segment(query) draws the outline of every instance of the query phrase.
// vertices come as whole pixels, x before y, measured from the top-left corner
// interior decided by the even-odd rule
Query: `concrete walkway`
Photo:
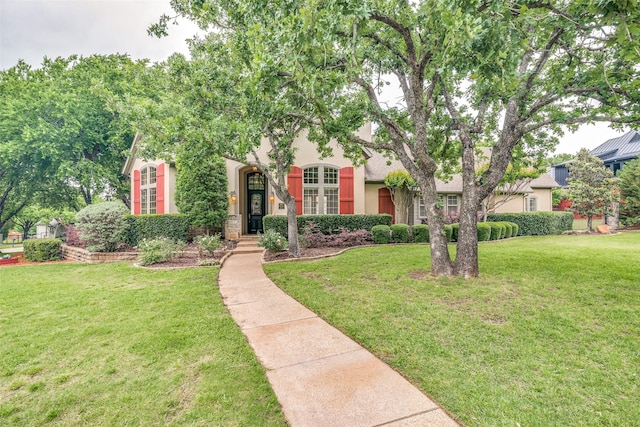
[[[433,402],[394,370],[278,288],[265,276],[261,265],[262,249],[256,247],[256,239],[241,242],[224,264],[219,274],[219,290],[231,314],[247,338],[264,368],[289,424],[293,427],[379,426],[408,427],[428,426],[453,427],[458,425]]]

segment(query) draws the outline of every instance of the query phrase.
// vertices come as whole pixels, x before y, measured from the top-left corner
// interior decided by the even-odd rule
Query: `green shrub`
[[[126,216],[129,210],[122,202],[104,202],[97,204],[93,204],[85,207],[76,214],[76,227],[78,231],[79,237],[87,243],[87,250],[94,252],[115,252],[124,244],[127,239],[127,231],[128,227]]]
[[[452,232],[451,241],[457,242],[458,241],[459,227],[459,223],[453,223],[455,224],[451,224]]]
[[[445,224],[444,227],[444,231],[447,242],[451,242],[452,241],[453,229],[450,224]]]
[[[491,227],[490,241],[491,240],[498,240],[500,237],[501,232],[501,228],[499,224],[496,222],[487,222],[485,223]]]
[[[512,224],[509,222],[504,221],[499,223],[505,227],[505,235],[502,237],[504,238],[508,238],[512,237],[513,229]]]
[[[512,228],[512,237],[514,237],[518,236],[519,228],[518,224],[512,222],[508,222],[511,224]]]
[[[395,243],[409,243],[409,226],[406,224],[394,224],[390,226],[391,237],[391,241]]]
[[[429,226],[425,224],[415,224],[412,227],[413,242],[418,243],[429,243]]]
[[[392,217],[388,214],[356,214],[352,215],[301,215],[297,217],[298,230],[302,230],[311,222],[318,230],[324,234],[335,234],[340,233],[343,228],[349,231],[361,230],[372,231],[372,228],[377,225],[386,225],[390,226],[392,222]],[[287,217],[284,215],[268,215],[263,218],[263,226],[265,230],[273,230],[284,236],[288,235],[288,228]]]
[[[288,243],[285,237],[279,233],[273,230],[265,230],[264,234],[260,234],[258,242],[258,246],[263,247],[268,250],[273,252],[282,251],[287,248]]]
[[[138,245],[140,264],[146,266],[172,260],[172,259],[183,251],[185,244],[184,242],[177,242],[170,238],[164,237],[153,239],[142,239]]]
[[[477,223],[477,235],[478,241],[488,241],[491,239],[492,229],[492,228],[487,222]]]
[[[389,244],[391,237],[391,230],[389,225],[377,225],[372,227],[372,238],[375,244]]]
[[[213,257],[214,251],[222,246],[221,238],[220,234],[210,235],[198,236],[193,240],[200,254],[206,252]]]
[[[518,225],[518,235],[548,235],[559,234],[564,231],[571,230],[573,226],[573,212],[524,212],[522,213],[505,213],[489,214],[486,221],[507,221]]]
[[[42,239],[30,239],[23,242],[24,257],[29,261],[36,262],[53,261],[62,259],[62,253],[61,249],[62,241],[61,239],[44,238]]]
[[[127,223],[128,223],[126,243],[134,247],[138,245],[138,242],[144,239],[151,240],[162,237],[167,237],[175,241],[188,241],[190,222],[188,216],[180,214],[147,214],[143,215],[131,215],[127,216]]]

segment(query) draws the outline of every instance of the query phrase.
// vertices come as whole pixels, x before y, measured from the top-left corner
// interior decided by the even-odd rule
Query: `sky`
[[[173,15],[169,0],[0,0],[0,69],[6,69],[16,64],[20,58],[37,68],[45,56],[54,58],[60,56],[123,53],[129,54],[132,59],[149,59],[153,62],[164,60],[174,52],[189,53],[185,40],[198,32],[196,25],[184,19],[176,26],[170,26],[170,36],[160,39],[148,36],[146,30],[163,14]],[[567,133],[560,141],[555,153],[576,153],[581,147],[592,149],[609,139],[617,137],[625,133],[609,129],[606,124],[583,125],[575,134]]]

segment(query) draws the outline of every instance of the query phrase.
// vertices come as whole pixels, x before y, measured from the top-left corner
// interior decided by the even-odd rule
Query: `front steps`
[[[235,249],[231,252],[234,254],[262,253],[265,250],[257,245],[259,237],[255,235],[244,235],[240,237],[240,238]]]

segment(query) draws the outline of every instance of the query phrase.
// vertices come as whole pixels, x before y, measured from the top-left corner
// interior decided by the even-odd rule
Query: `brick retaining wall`
[[[64,258],[76,261],[88,263],[92,263],[111,262],[127,260],[133,260],[137,258],[138,254],[134,252],[125,252],[103,253],[90,252],[84,249],[65,245],[62,245],[62,253]]]

